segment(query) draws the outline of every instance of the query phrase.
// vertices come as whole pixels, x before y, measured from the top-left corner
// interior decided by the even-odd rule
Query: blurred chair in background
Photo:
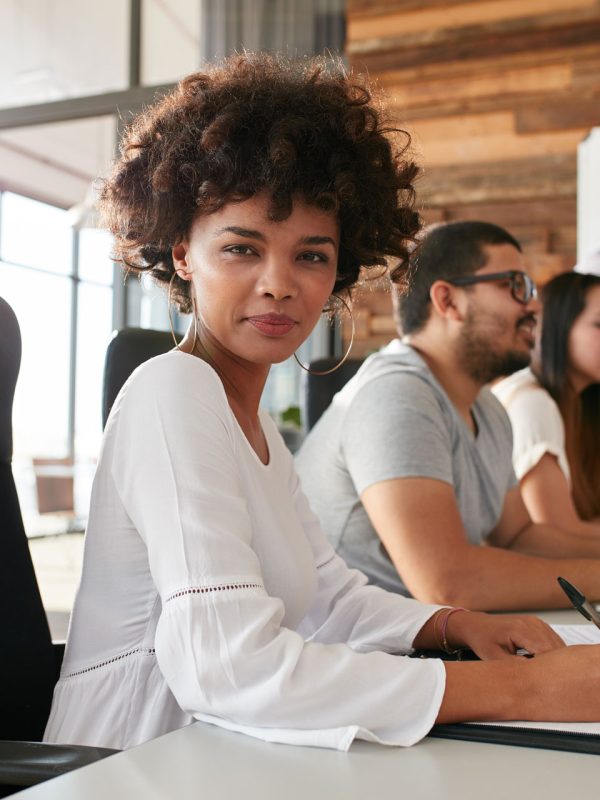
[[[2,610],[2,647],[3,655],[0,659],[0,689],[1,695],[0,738],[41,738],[49,711],[52,691],[57,678],[60,659],[56,659],[45,614],[35,576],[12,472],[12,406],[21,357],[21,338],[17,320],[11,307],[0,298],[0,606]]]
[[[303,372],[301,385],[302,409],[301,407],[302,417],[306,432],[310,430],[330,404],[334,396],[354,375],[364,361],[360,359],[347,359],[338,369],[326,375],[316,375],[309,372]],[[309,370],[316,372],[321,372],[333,368],[339,361],[339,357],[326,357],[314,361],[309,364]]]
[[[0,741],[0,756],[0,796],[6,796],[20,789],[99,759],[114,752],[85,747],[39,744],[47,721],[54,686],[58,676],[64,648],[61,644],[53,645],[30,554],[12,471],[12,413],[14,394],[21,361],[21,336],[16,316],[9,305],[0,297],[0,622]]]
[[[114,333],[106,354],[103,383],[102,412],[102,423],[104,428],[113,404],[122,386],[133,371],[141,364],[151,358],[173,349],[174,343],[170,332],[138,328],[125,328]]]
[[[146,360],[171,350],[174,345],[171,333],[155,330],[136,328],[126,328],[115,332],[107,349],[104,372],[102,407],[102,420],[104,428],[112,406],[121,388],[132,372]],[[310,430],[320,416],[330,403],[333,396],[356,372],[363,362],[359,359],[347,359],[340,368],[329,374],[320,376],[303,373],[301,388],[302,402],[301,414],[306,430]],[[308,366],[311,370],[324,371],[334,366],[339,362],[339,358],[332,357],[315,360]]]

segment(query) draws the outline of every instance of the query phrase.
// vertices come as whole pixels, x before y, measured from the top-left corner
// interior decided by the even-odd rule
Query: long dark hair
[[[559,275],[547,283],[541,293],[543,312],[539,360],[534,369],[537,378],[558,404],[565,426],[567,456],[571,472],[573,500],[579,514],[584,520],[600,516],[600,383],[592,384],[579,394],[574,391],[568,380],[569,359],[569,335],[574,323],[585,308],[587,294],[590,289],[600,285],[600,276],[570,272]]]

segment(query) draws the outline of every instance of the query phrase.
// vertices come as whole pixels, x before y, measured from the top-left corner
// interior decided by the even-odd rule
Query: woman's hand
[[[598,721],[600,717],[600,696],[597,690],[600,680],[600,645],[582,645],[567,647],[544,653],[533,659],[517,658],[494,661],[444,662],[446,673],[446,689],[437,719],[437,723],[502,720],[561,721]]]
[[[460,610],[452,613],[447,622],[446,639],[451,647],[469,647],[482,659],[501,659],[514,655],[521,649],[532,655],[538,654],[566,646],[561,638],[554,632],[550,626],[538,618],[524,615],[495,615]]]

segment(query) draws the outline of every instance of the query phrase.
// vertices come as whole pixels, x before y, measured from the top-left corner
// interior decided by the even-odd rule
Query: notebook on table
[[[600,755],[600,722],[537,722],[511,721],[507,722],[463,723],[434,726],[429,735],[433,737],[549,749]],[[568,645],[585,644],[600,644],[600,630],[592,625],[552,625],[554,629]]]

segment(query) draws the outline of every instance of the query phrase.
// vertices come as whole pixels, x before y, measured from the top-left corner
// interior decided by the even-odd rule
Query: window
[[[87,515],[92,481],[102,436],[102,383],[105,354],[113,330],[113,263],[110,258],[111,238],[107,231],[95,229],[83,229],[77,235],[78,243],[77,317],[75,328],[72,332],[76,345],[74,384],[74,436],[73,447],[76,467],[75,506],[77,513]]]
[[[38,510],[43,510],[41,490],[33,468],[34,458],[54,462],[39,469],[52,469],[70,483],[75,502],[69,510],[83,516],[87,513],[91,480],[101,438],[101,386],[104,355],[112,330],[112,265],[109,258],[110,240],[107,232],[95,230],[74,231],[69,225],[67,211],[5,191],[0,196],[0,293],[14,309],[21,329],[22,359],[13,412],[14,449],[13,469],[26,526],[34,525]]]

